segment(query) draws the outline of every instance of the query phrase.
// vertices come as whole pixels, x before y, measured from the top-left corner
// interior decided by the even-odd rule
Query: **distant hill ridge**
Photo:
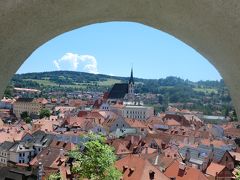
[[[231,110],[231,100],[229,92],[227,88],[224,84],[223,80],[217,81],[202,81],[194,82],[177,77],[169,76],[169,77],[157,79],[152,79],[134,78],[135,86],[135,93],[138,93],[145,104],[154,105],[163,110],[167,107],[169,103],[175,103],[192,104],[191,109],[201,111],[207,114],[211,114],[216,111],[221,111],[223,115]],[[54,92],[59,92],[65,95],[69,92],[77,91],[100,92],[105,92],[110,90],[115,83],[127,83],[130,77],[123,77],[100,74],[93,74],[84,72],[66,71],[52,71],[50,72],[43,72],[20,74],[15,74],[12,79],[7,89],[5,94],[10,94],[12,87],[33,88],[41,90],[41,96],[46,97],[52,96],[55,97]],[[145,93],[150,93],[154,96],[146,96]]]
[[[116,83],[125,83],[129,81],[129,77],[112,76],[108,75],[100,74],[93,74],[84,72],[68,71],[53,71],[49,72],[42,72],[19,74],[15,74],[12,79],[10,84],[15,87],[34,88],[42,90],[48,88],[48,92],[50,88],[58,89],[64,88],[64,90],[68,89],[69,91],[73,89],[78,90],[85,90],[104,91],[108,90]],[[157,79],[152,79],[134,78],[135,84],[135,92],[140,93],[148,93],[148,92],[157,94],[166,93],[171,93],[173,87],[177,92],[177,89],[185,90],[189,92],[190,90],[208,94],[213,92],[217,93],[221,89],[226,89],[223,80],[217,81],[202,81],[194,82],[187,80],[182,79],[178,77],[170,76],[169,77]]]
[[[113,79],[127,82],[129,79],[129,77],[115,76],[108,75],[102,74],[94,74],[85,72],[69,71],[49,71],[47,72],[35,72],[31,73],[15,74],[13,78],[13,81],[15,78],[26,79],[48,79],[51,81],[53,81],[57,79],[61,80],[65,79],[69,79],[79,83],[87,81],[103,81],[107,79]],[[216,86],[221,85],[223,84],[223,80],[217,81],[219,80],[210,80],[194,82],[187,80],[174,76],[169,76],[165,78],[155,79],[138,78],[134,77],[135,82],[156,81],[164,82],[164,79],[166,81],[171,81],[171,85],[175,85],[179,83],[182,83],[186,82],[192,84],[198,84],[208,86]]]

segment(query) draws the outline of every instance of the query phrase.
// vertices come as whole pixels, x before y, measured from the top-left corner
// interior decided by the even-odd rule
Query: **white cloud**
[[[70,64],[70,69],[76,71],[79,67],[80,65],[83,69],[81,70],[85,70],[87,72],[97,74],[98,72],[97,65],[97,61],[95,57],[90,55],[82,55],[71,53],[65,53],[60,59],[56,60],[53,61],[53,63],[58,70],[60,70],[65,69],[64,65],[69,64]]]
[[[53,62],[57,69],[60,70],[61,69],[59,64],[57,60],[54,60]]]

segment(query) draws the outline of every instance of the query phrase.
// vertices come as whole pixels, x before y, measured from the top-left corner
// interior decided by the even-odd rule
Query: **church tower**
[[[133,71],[133,67],[131,70],[131,74],[128,85],[128,99],[134,101],[134,86]]]

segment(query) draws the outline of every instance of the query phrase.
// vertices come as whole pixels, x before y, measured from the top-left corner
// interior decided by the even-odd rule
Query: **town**
[[[172,180],[197,179],[205,180],[220,179],[234,179],[238,173],[238,166],[240,162],[240,130],[240,123],[227,121],[221,124],[206,123],[202,112],[170,106],[164,112],[156,113],[153,107],[145,106],[140,98],[135,95],[135,84],[132,69],[129,81],[125,83],[115,83],[109,92],[94,94],[82,92],[78,94],[70,92],[67,97],[49,98],[29,98],[30,94],[39,94],[40,90],[25,88],[14,88],[14,96],[10,98],[3,98],[0,103],[0,174],[6,179],[48,179],[51,174],[57,175],[57,179],[73,179],[77,177],[71,169],[75,161],[69,156],[69,152],[75,150],[84,151],[85,136],[89,134],[97,134],[105,137],[107,145],[113,147],[116,158],[115,167],[121,174],[120,179],[127,180],[168,179]]]

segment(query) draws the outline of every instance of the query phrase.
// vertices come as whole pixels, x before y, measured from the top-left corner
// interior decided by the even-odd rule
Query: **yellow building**
[[[39,114],[40,110],[45,107],[45,104],[47,104],[47,100],[43,98],[36,99],[30,98],[19,98],[13,105],[13,113],[17,116],[15,117],[19,118],[21,117],[21,113],[26,111],[29,114]]]

